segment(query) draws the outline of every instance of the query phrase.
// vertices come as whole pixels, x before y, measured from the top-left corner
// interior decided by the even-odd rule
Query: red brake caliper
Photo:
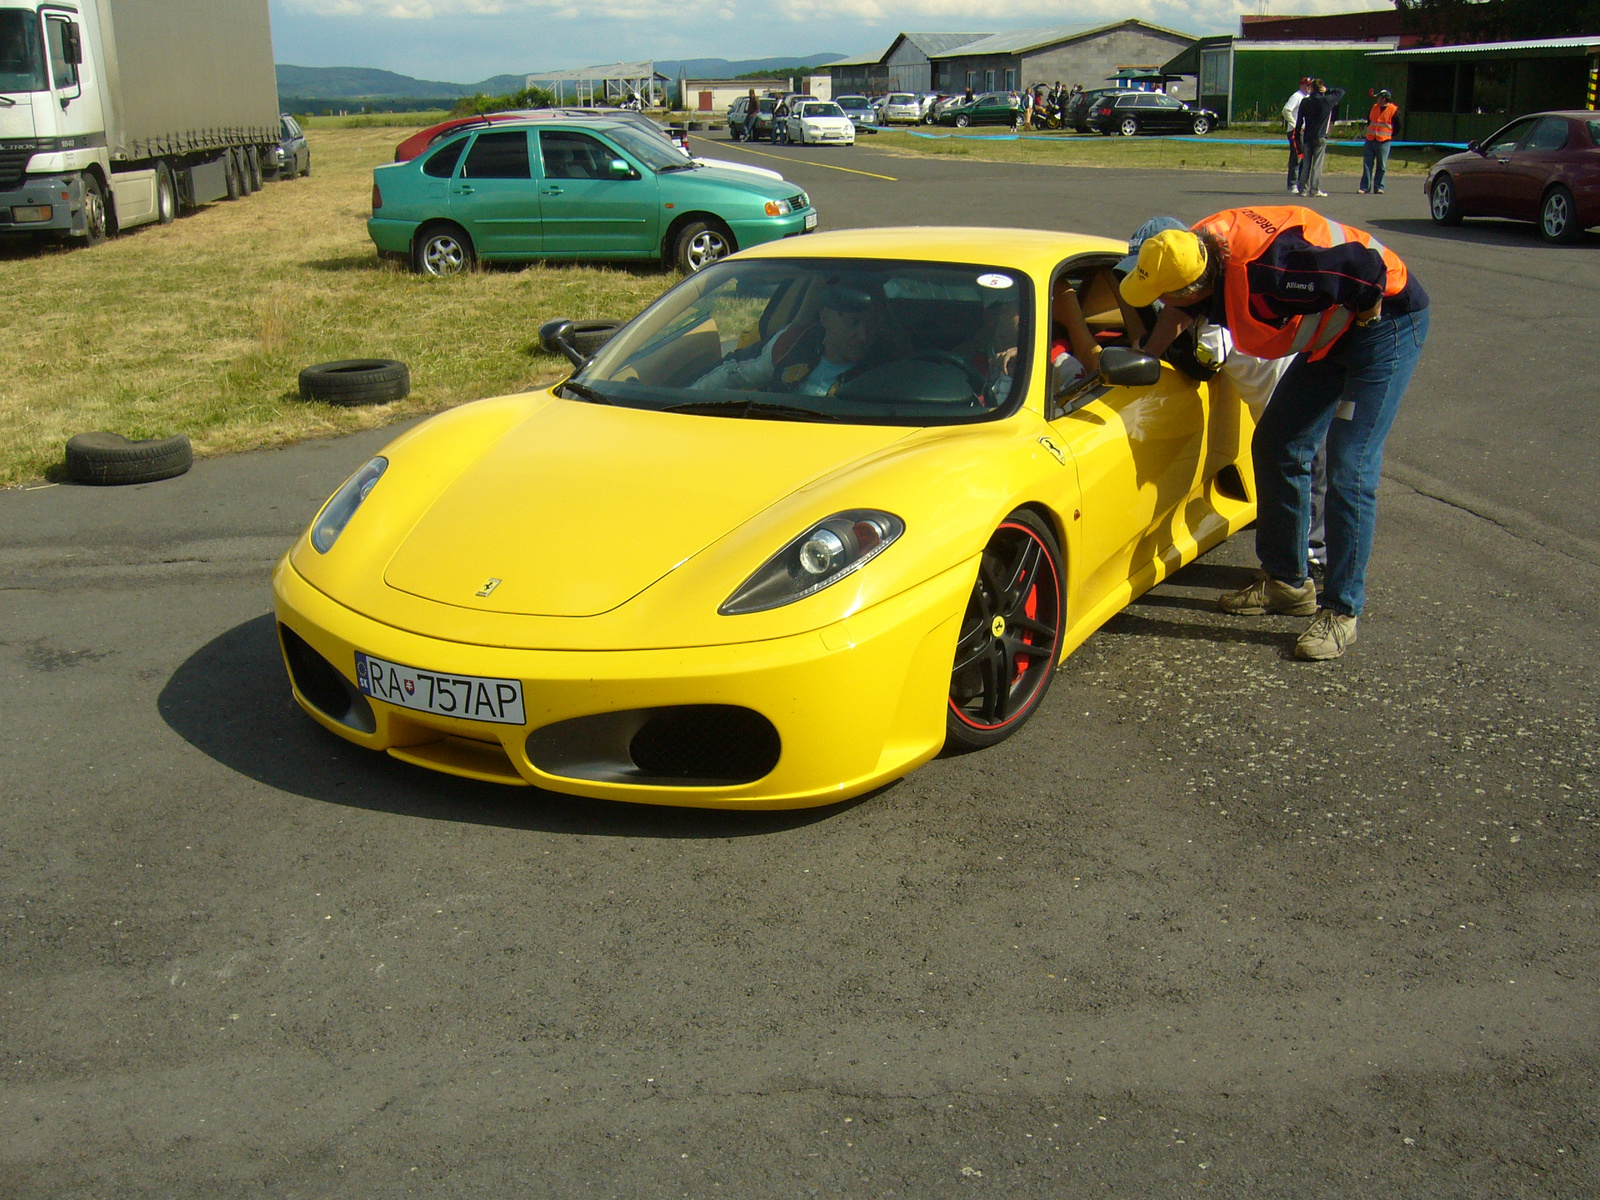
[[[1032,620],[1037,618],[1038,586],[1037,581],[1031,589],[1024,606],[1025,615]],[[1030,656],[1018,654],[1016,662],[1017,668],[1013,683],[1021,679],[1026,672],[1030,661]],[[1023,630],[1022,641],[1026,644],[1032,645],[1032,630]]]

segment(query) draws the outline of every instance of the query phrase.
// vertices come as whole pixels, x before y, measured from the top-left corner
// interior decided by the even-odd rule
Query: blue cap
[[[1124,276],[1130,274],[1137,265],[1140,247],[1146,239],[1169,230],[1188,230],[1189,226],[1177,218],[1169,216],[1163,216],[1150,219],[1136,229],[1129,239],[1129,255],[1117,263],[1115,269]]]

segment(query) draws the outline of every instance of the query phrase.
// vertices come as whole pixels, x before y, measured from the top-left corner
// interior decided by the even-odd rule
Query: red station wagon
[[[1560,111],[1532,114],[1514,120],[1480,144],[1471,142],[1468,151],[1444,157],[1430,169],[1424,184],[1433,220],[1442,225],[1456,225],[1466,216],[1494,216],[1536,222],[1544,240],[1559,243],[1574,241],[1585,228],[1600,224],[1600,111]]]

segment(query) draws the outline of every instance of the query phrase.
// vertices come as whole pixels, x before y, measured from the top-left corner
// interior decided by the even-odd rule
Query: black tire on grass
[[[611,319],[591,319],[573,322],[567,334],[566,340],[580,353],[586,356],[593,356],[621,327],[623,322]]]
[[[75,435],[67,442],[65,456],[68,474],[75,482],[94,485],[119,485],[152,482],[180,475],[189,469],[194,459],[189,439],[182,435],[166,438],[131,441],[117,434],[97,431]]]
[[[299,375],[299,391],[302,399],[319,401],[340,406],[352,406],[389,402],[406,397],[410,390],[409,370],[405,364],[396,360],[358,359],[327,362],[304,368]]]

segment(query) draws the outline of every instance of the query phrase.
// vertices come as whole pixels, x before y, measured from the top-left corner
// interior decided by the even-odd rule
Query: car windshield
[[[804,106],[801,115],[808,118],[829,117],[842,117],[844,114],[838,105],[831,103],[823,102],[821,103],[811,103]]]
[[[859,96],[847,96],[839,98],[837,103],[841,108],[848,109],[864,108],[869,106],[869,103],[865,97]]]
[[[690,158],[664,137],[659,139],[642,131],[626,126],[614,126],[605,130],[606,135],[634,157],[655,172],[679,170],[692,165]]]
[[[738,418],[816,420],[869,424],[926,425],[978,421],[1004,413],[1020,403],[1022,388],[1012,383],[1027,377],[1032,286],[1022,274],[984,265],[871,260],[757,259],[714,264],[676,286],[603,347],[593,362],[575,375],[574,398],[625,406]]]
[[[0,92],[33,92],[48,90],[38,27],[38,20],[34,12],[28,10],[0,9]]]

